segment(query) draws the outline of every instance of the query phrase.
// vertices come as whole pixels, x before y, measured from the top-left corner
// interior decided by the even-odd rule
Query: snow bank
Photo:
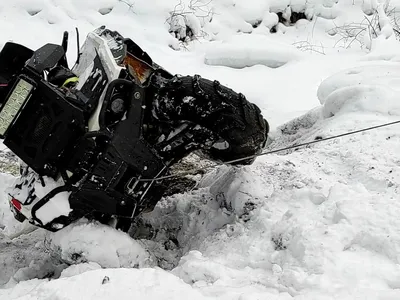
[[[338,297],[345,299],[377,299],[381,298],[394,299],[399,297],[400,271],[398,267],[400,238],[397,232],[398,225],[400,176],[397,153],[400,149],[400,136],[396,126],[378,130],[315,145],[309,148],[288,151],[282,155],[272,155],[260,158],[248,169],[244,168],[239,172],[223,167],[217,168],[203,179],[201,186],[208,189],[215,199],[225,201],[225,210],[234,212],[235,218],[228,224],[201,239],[198,244],[191,243],[192,250],[182,257],[178,265],[171,272],[207,295],[216,295],[228,299],[257,299],[256,297],[276,299],[334,299]],[[318,107],[305,115],[280,127],[271,148],[274,149],[350,131],[396,119],[391,116],[394,102],[389,104],[377,114],[377,107],[370,107],[375,99],[365,93],[359,100],[363,99],[364,105],[354,109],[338,108],[341,113],[328,118],[323,118],[324,107]],[[246,213],[242,214],[246,196],[252,204]],[[357,93],[357,84],[347,86],[349,92]],[[379,80],[379,73],[375,72],[375,80]],[[359,68],[361,74],[367,69]],[[385,91],[381,85],[379,92]]]
[[[400,176],[397,153],[400,149],[400,137],[397,126],[315,145],[309,148],[289,152],[285,155],[272,155],[258,159],[250,169],[251,175],[247,177],[237,177],[239,181],[252,183],[252,188],[245,191],[251,199],[263,199],[253,207],[249,218],[239,219],[225,228],[207,237],[200,247],[184,256],[172,272],[188,283],[192,283],[206,294],[224,295],[228,299],[234,299],[246,290],[246,295],[276,298],[313,299],[334,299],[338,297],[345,299],[377,299],[381,298],[396,299],[399,295],[400,272],[398,268],[400,237],[397,232],[398,225]],[[290,122],[281,127],[282,134],[270,147],[278,148],[356,129],[390,120],[390,116],[367,111],[345,111],[340,115],[328,119],[318,118],[318,112],[313,111],[294,122]],[[225,186],[235,186],[229,178]],[[255,178],[264,180],[258,183]]]
[[[267,33],[280,22],[284,22],[285,24],[296,23],[297,20],[295,16],[296,13],[303,13],[305,18],[312,19],[315,15],[324,18],[333,18],[336,12],[333,8],[336,1],[326,0],[328,1],[304,1],[306,0],[284,1],[276,0],[266,1],[258,0],[249,5],[248,1],[241,0],[237,1],[229,0],[222,0],[218,1],[213,1],[213,10],[214,14],[211,23],[204,28],[212,28],[215,36],[226,34],[226,30],[246,33],[258,32],[258,25],[263,31],[263,26]]]
[[[145,48],[155,43],[167,48],[169,45],[177,42],[168,32],[168,26],[165,22],[176,1],[166,1],[162,3],[155,0],[147,1],[134,1],[103,0],[99,1],[93,0],[82,2],[77,0],[61,1],[33,0],[15,0],[10,6],[6,3],[0,3],[0,13],[4,16],[0,21],[0,27],[9,29],[1,36],[0,47],[9,40],[26,45],[34,49],[38,48],[47,42],[60,43],[64,30],[70,33],[69,57],[71,65],[76,57],[76,40],[75,27],[79,28],[81,44],[86,34],[103,24],[112,29],[117,29],[123,35],[131,38]]]
[[[169,299],[191,299],[196,300],[213,298],[205,297],[173,275],[158,269],[143,269],[139,270],[131,269],[109,269],[105,270],[99,270],[89,271],[82,274],[53,281],[31,281],[17,286],[10,290],[0,290],[0,299],[13,300],[11,299],[26,300],[59,299],[67,300],[86,299],[84,300],[135,299],[146,299],[150,300]],[[24,296],[29,289],[29,295]]]
[[[329,95],[324,105],[323,113],[325,117],[330,117],[335,115],[340,112],[342,113],[352,111],[356,112],[361,111],[367,111],[390,115],[400,115],[400,104],[398,100],[398,93],[392,90],[388,90],[380,86],[361,85],[349,87],[341,88]]]
[[[50,277],[57,278],[66,266],[62,263],[56,255],[52,255],[52,251],[49,251],[49,246],[46,242],[46,235],[44,231],[40,230],[35,231],[14,239],[9,238],[0,233],[0,259],[1,263],[0,280],[0,288],[4,286],[10,288],[21,282],[37,278],[41,279]]]
[[[293,46],[292,47],[285,44],[278,43],[271,38],[263,36],[251,35],[252,36],[241,35],[243,36],[238,36],[222,43],[217,44],[206,52],[204,61],[206,65],[225,66],[235,68],[241,68],[250,67],[256,65],[264,65],[271,68],[277,68],[282,66],[289,62],[301,58],[301,52]]]
[[[354,68],[340,72],[325,80],[320,86],[318,90],[318,96],[321,102],[324,106],[323,113],[325,117],[330,117],[340,112],[349,112],[366,111],[389,115],[400,115],[400,102],[398,101],[400,77],[399,67],[398,63],[377,64]]]
[[[101,266],[98,264],[93,262],[89,262],[87,263],[81,263],[76,265],[72,265],[66,268],[61,272],[60,277],[61,278],[70,277],[78,275],[89,271],[101,269]]]

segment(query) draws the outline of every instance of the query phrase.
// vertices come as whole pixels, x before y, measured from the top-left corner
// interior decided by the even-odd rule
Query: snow
[[[274,38],[262,36],[244,36],[233,37],[229,40],[216,45],[208,50],[205,56],[205,65],[225,66],[233,68],[240,68],[251,67],[257,65],[264,65],[271,68],[278,68],[293,60],[293,61],[300,58],[303,53],[295,47],[277,43],[272,40]]]
[[[398,63],[388,64],[375,64],[350,69],[336,74],[321,84],[318,91],[320,102],[324,105],[322,114],[326,117],[330,117],[338,113],[349,112],[366,111],[373,112],[385,115],[400,115],[400,103],[397,96],[399,91],[397,87],[399,80]]]
[[[126,234],[122,232],[118,232],[107,226],[99,224],[85,223],[80,224],[79,222],[56,233],[51,239],[51,246],[56,252],[61,251],[60,256],[62,260],[70,264],[84,262],[94,262],[104,268],[113,268],[124,267],[128,268],[137,267],[142,267],[148,265],[149,255],[139,242],[132,239]]]
[[[132,236],[94,222],[82,220],[56,233],[44,232],[16,222],[8,208],[7,196],[4,191],[15,179],[12,175],[0,174],[0,299],[201,299],[244,300],[267,299],[319,299],[400,299],[400,293],[400,157],[399,124],[257,158],[253,165],[243,167],[217,166],[210,169],[202,176],[193,177],[197,182],[196,187],[184,193],[164,197],[153,211],[142,216]],[[174,74],[195,74],[217,80],[243,94],[260,107],[272,128],[267,150],[282,148],[400,119],[399,84],[399,43],[395,37],[390,19],[385,17],[380,1],[342,0],[289,0],[251,1],[237,0],[183,1],[181,7],[176,0],[97,1],[59,0],[16,0],[11,3],[0,2],[0,25],[7,29],[1,36],[0,45],[11,39],[36,49],[46,42],[59,43],[64,29],[70,32],[70,63],[75,59],[75,26],[79,27],[82,39],[91,30],[104,24],[133,39],[158,63]],[[365,36],[357,40],[341,40],[340,25],[365,23],[364,13],[378,13],[381,29],[377,38]],[[314,17],[289,26],[277,23],[279,11],[288,18],[298,11]],[[168,22],[175,13],[178,21],[175,29],[186,41],[179,41],[172,33]],[[194,167],[204,167],[208,162],[192,159]],[[185,25],[196,35],[193,40],[187,39]],[[15,236],[24,227],[26,234]],[[277,33],[269,32],[277,24]],[[392,6],[398,5],[398,1],[391,1]]]
[[[89,271],[101,269],[101,266],[98,264],[94,262],[90,262],[86,263],[82,263],[74,265],[72,265],[65,269],[61,272],[60,278],[63,278],[75,276]]]
[[[0,197],[0,228],[1,228],[3,232],[8,230],[7,229],[8,227],[12,227],[15,223],[16,226],[18,222],[14,222],[14,218],[11,212],[10,211],[8,201],[8,196],[5,192],[6,188],[12,185],[15,180],[15,178],[11,175],[4,173],[0,176],[0,190],[1,188]]]
[[[79,275],[60,279],[56,281],[44,281],[40,282],[36,281],[31,282],[30,288],[34,287],[27,296],[26,293],[27,288],[23,284],[15,288],[8,299],[32,300],[51,299],[63,299],[68,300],[83,299],[92,300],[112,299],[117,298],[122,300],[127,299],[177,299],[183,296],[195,300],[199,300],[208,299],[173,275],[161,270],[153,269],[144,269],[140,270],[130,269],[107,269],[89,271]]]

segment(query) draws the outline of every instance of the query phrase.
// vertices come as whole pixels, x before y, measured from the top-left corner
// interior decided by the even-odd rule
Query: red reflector
[[[20,202],[14,198],[11,200],[11,202],[15,208],[19,211],[21,210],[22,206]]]

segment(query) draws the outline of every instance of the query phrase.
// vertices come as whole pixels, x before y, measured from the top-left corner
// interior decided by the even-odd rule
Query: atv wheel
[[[244,95],[222,85],[217,81],[212,81],[196,76],[175,77],[161,80],[158,76],[153,82],[155,89],[153,97],[153,115],[162,121],[188,121],[206,128],[219,136],[223,141],[214,145],[206,154],[212,158],[226,162],[251,156],[260,153],[266,142],[269,130],[269,124],[262,116],[259,108],[245,99]],[[241,164],[250,164],[255,160],[251,158],[237,163]]]

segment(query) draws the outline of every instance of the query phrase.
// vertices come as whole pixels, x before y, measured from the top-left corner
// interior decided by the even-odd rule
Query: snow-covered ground
[[[240,168],[217,166],[199,179],[196,189],[164,198],[154,210],[143,217],[134,238],[103,225],[81,221],[54,234],[26,227],[26,234],[13,239],[13,234],[22,228],[9,213],[4,190],[14,179],[9,168],[0,165],[4,173],[0,179],[0,299],[180,299],[227,299],[244,300],[267,299],[400,299],[400,125],[395,125],[258,158],[253,165]],[[218,81],[244,94],[261,108],[272,129],[267,151],[335,135],[400,119],[399,85],[400,81],[400,44],[376,1],[331,0],[252,0],[181,1],[171,0],[125,0],[15,0],[0,2],[0,24],[2,31],[0,47],[9,39],[36,48],[47,42],[59,43],[64,30],[71,32],[70,61],[75,59],[75,27],[79,28],[82,40],[89,31],[104,24],[131,38],[144,48],[155,61],[173,73],[196,74]],[[313,20],[301,19],[291,26],[276,23],[280,12],[288,18],[301,10]],[[178,41],[185,35],[186,24],[197,37],[191,42]],[[379,29],[367,27],[379,15]],[[354,37],[342,38],[352,25]],[[377,9],[367,23],[364,13]],[[169,34],[170,22],[174,33]],[[276,25],[276,33],[269,32]]]

